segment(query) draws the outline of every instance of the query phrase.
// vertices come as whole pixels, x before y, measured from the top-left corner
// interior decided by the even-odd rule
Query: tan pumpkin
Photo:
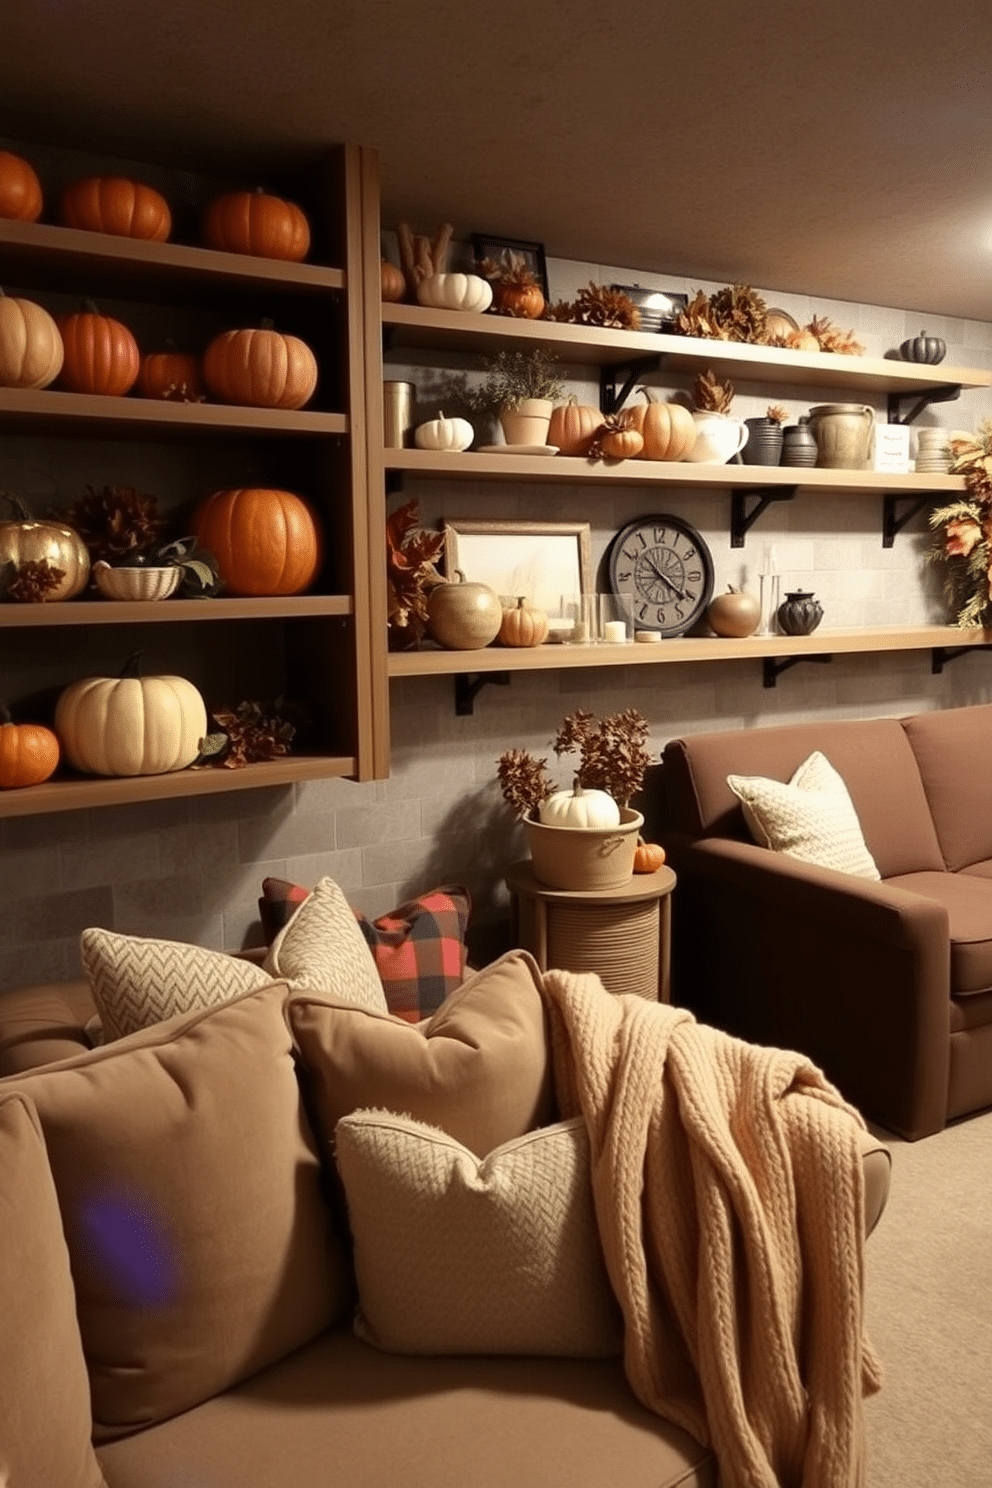
[[[90,573],[90,558],[88,550],[80,534],[72,528],[55,521],[33,519],[19,498],[8,495],[7,499],[14,512],[13,519],[0,521],[0,567],[11,562],[17,570],[25,563],[46,561],[52,568],[62,570],[62,578],[52,587],[46,590],[40,602],[68,601],[86,589]]]
[[[579,404],[574,397],[568,401],[555,407],[552,411],[547,441],[549,445],[556,447],[562,455],[584,457],[589,455],[592,443],[605,423],[605,416],[600,410],[590,405]]]
[[[323,557],[323,539],[318,518],[308,502],[293,492],[269,488],[242,488],[216,491],[197,508],[191,520],[192,530],[202,546],[216,557],[219,573],[230,596],[294,595],[307,590],[319,573]]]
[[[244,191],[225,194],[210,204],[204,223],[204,237],[209,246],[218,250],[295,262],[302,261],[309,251],[311,238],[309,222],[303,211],[295,204],[258,188],[254,191]]]
[[[37,389],[45,387],[55,380],[62,368],[64,356],[63,341],[55,319],[41,306],[32,301],[7,295],[0,288],[0,386],[16,388]]]
[[[428,633],[435,642],[446,649],[465,650],[483,648],[495,640],[501,627],[503,614],[498,595],[486,584],[466,581],[464,574],[458,570],[454,581],[437,584],[431,590],[427,601]]]
[[[147,398],[181,402],[195,402],[204,399],[204,387],[200,360],[191,354],[170,349],[160,352],[142,354],[137,385],[140,394]]]
[[[43,725],[31,723],[15,724],[7,708],[0,705],[0,789],[23,788],[41,783],[51,776],[59,763],[60,751],[58,739],[55,733]]]
[[[187,768],[197,757],[208,729],[204,700],[195,686],[180,675],[128,676],[116,678],[90,677],[71,684],[60,694],[55,707],[54,724],[64,758],[75,769],[88,774],[111,777],[128,777],[168,773]]]
[[[544,610],[527,604],[525,597],[521,596],[513,607],[504,608],[498,638],[500,644],[508,647],[527,648],[538,646],[546,640],[549,629],[548,617]]]
[[[31,222],[37,221],[41,214],[43,203],[42,187],[36,172],[29,162],[12,153],[0,150],[0,218]]]
[[[633,872],[642,874],[653,873],[663,866],[666,860],[666,854],[664,848],[657,844],[645,842],[639,837],[634,856]]]
[[[642,434],[643,446],[639,458],[672,462],[681,461],[690,453],[696,438],[696,430],[691,411],[681,404],[654,400],[646,388],[640,388],[646,402],[632,405],[625,410],[631,425]]]
[[[603,457],[621,460],[638,456],[643,448],[643,437],[639,431],[627,423],[622,414],[607,418],[603,429],[597,437],[595,447]]]
[[[231,330],[220,334],[209,344],[203,358],[203,375],[210,392],[223,403],[294,410],[301,408],[311,399],[316,388],[318,372],[316,358],[307,344],[299,338],[264,327],[256,329]]]
[[[529,284],[507,283],[498,281],[492,282],[493,298],[493,308],[499,313],[519,318],[538,319],[543,315],[546,302],[540,286],[535,283]]]
[[[74,392],[112,396],[122,396],[130,390],[137,380],[140,368],[140,352],[134,336],[124,324],[93,309],[57,317],[56,322],[63,340],[64,358],[58,381],[60,386]]]
[[[74,228],[150,241],[166,241],[170,236],[172,225],[171,211],[165,197],[155,189],[141,182],[119,176],[91,176],[72,183],[63,192],[61,204],[62,224]]]
[[[402,271],[395,265],[383,257],[380,268],[381,298],[384,302],[401,302],[406,294],[406,282]]]

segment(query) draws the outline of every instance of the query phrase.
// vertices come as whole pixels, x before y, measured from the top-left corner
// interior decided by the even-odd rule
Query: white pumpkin
[[[48,386],[61,371],[64,355],[62,336],[54,319],[42,306],[30,300],[8,296],[0,289],[0,386],[17,388],[38,389]]]
[[[433,308],[481,313],[488,309],[492,302],[492,288],[489,281],[478,275],[461,273],[442,273],[425,276],[417,286],[417,299],[420,304]]]
[[[446,418],[442,410],[436,419],[425,422],[415,429],[414,438],[416,447],[427,450],[459,452],[468,449],[474,438],[474,428],[470,422],[458,417]]]
[[[620,824],[621,816],[620,809],[615,800],[606,792],[593,789],[587,790],[576,783],[572,789],[554,793],[539,806],[539,819],[542,824],[551,826],[582,829],[610,829]]]
[[[65,759],[76,769],[89,774],[114,777],[150,775],[185,769],[196,759],[207,730],[207,715],[202,697],[194,685],[180,676],[161,675],[145,677],[86,678],[69,685],[61,694],[55,706],[54,725]]]

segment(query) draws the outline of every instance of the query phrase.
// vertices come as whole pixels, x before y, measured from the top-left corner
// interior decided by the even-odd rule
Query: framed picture
[[[531,604],[553,616],[560,615],[562,596],[585,594],[591,590],[591,542],[589,522],[566,522],[465,520],[454,518],[444,520],[445,547],[443,568],[448,579],[459,569],[469,581],[486,583],[501,596],[512,597],[523,596]]]
[[[473,234],[473,248],[476,262],[489,258],[501,266],[511,266],[514,256],[519,257],[534,276],[546,299],[549,299],[549,292],[544,248],[543,244],[480,234]]]

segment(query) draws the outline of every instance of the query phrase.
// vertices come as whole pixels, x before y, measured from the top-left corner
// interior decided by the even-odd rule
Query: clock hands
[[[642,557],[642,561],[646,562],[661,582],[666,585],[679,600],[686,602],[687,597],[681,589],[660,570],[651,558],[646,553]]]

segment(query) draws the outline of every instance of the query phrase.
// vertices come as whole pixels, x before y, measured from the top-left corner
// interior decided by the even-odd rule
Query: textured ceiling
[[[480,230],[544,243],[549,255],[912,309],[992,321],[992,182],[990,178],[992,7],[983,0],[835,0],[829,5],[652,0],[638,7],[549,0],[482,6],[469,0],[237,0],[4,0],[0,53],[0,133],[26,138],[94,141],[136,158],[255,152],[261,165],[339,139],[379,149],[385,226],[407,217],[423,233],[450,219],[461,237]]]

